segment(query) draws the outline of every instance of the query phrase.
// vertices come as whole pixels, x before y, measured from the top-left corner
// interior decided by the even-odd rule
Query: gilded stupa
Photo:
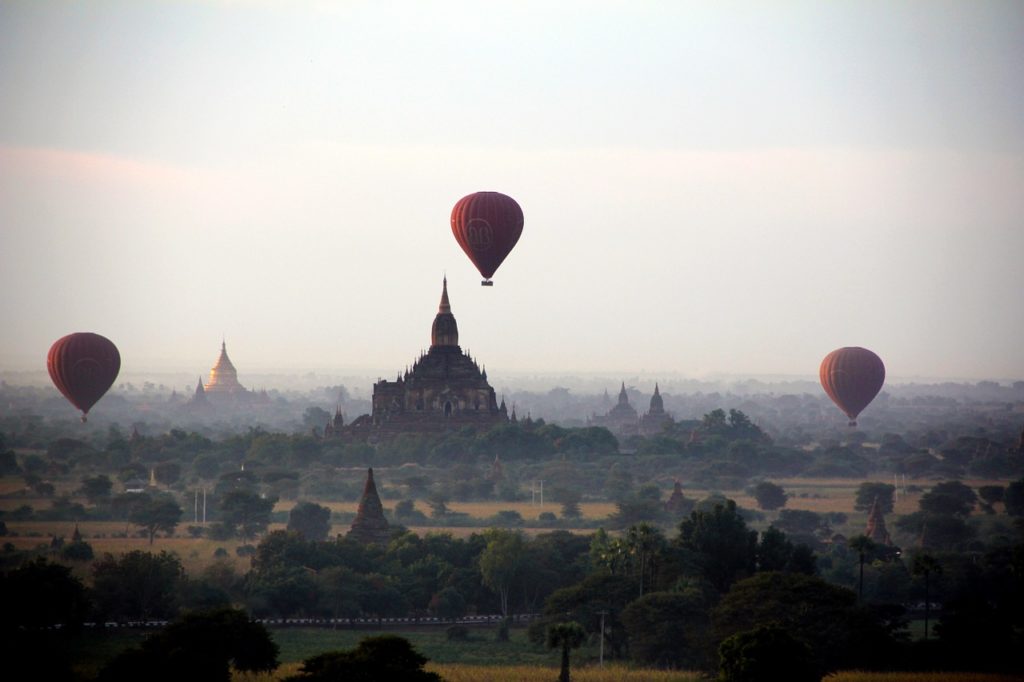
[[[246,389],[238,382],[236,369],[229,358],[226,351],[226,343],[222,341],[221,351],[217,361],[210,371],[209,379],[204,388],[205,394],[230,394],[245,393]]]

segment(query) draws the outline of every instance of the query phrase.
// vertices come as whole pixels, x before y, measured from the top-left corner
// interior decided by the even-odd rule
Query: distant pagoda
[[[389,525],[383,513],[383,507],[375,485],[372,468],[369,468],[366,481],[356,516],[347,535],[365,544],[375,544],[386,545],[390,538],[390,532]]]
[[[226,343],[222,340],[222,347],[218,360],[210,371],[209,379],[204,388],[204,394],[228,394],[245,393],[246,389],[238,381],[236,369],[226,353]]]
[[[864,535],[869,538],[877,544],[888,546],[892,544],[890,536],[885,525],[884,516],[881,510],[877,495],[869,511]]]

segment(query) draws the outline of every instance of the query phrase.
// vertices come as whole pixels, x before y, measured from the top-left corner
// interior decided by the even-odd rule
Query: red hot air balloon
[[[859,414],[875,397],[883,386],[885,377],[885,368],[881,359],[872,351],[859,347],[844,347],[829,353],[823,360],[820,367],[820,381],[826,393],[831,399],[850,419],[849,426],[856,426],[856,420]]]
[[[120,368],[120,355],[115,345],[105,337],[94,333],[80,332],[67,335],[56,341],[50,348],[47,359],[47,368],[54,384],[73,406],[82,411],[81,421],[86,423],[88,411],[107,391],[116,379]]]
[[[451,227],[456,240],[484,278],[482,286],[492,286],[490,279],[520,238],[524,222],[523,212],[515,200],[499,192],[485,191],[465,196],[456,203],[451,214]]]

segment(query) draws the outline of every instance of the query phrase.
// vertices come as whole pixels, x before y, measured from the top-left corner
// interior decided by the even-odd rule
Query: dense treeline
[[[323,541],[309,540],[296,531],[272,531],[257,544],[250,571],[240,576],[226,563],[217,563],[196,576],[187,576],[175,555],[137,551],[95,562],[89,588],[64,567],[38,558],[0,576],[4,629],[10,634],[59,622],[72,629],[87,619],[140,621],[170,619],[185,613],[242,606],[252,616],[332,618],[430,615],[449,620],[471,612],[544,613],[531,627],[531,636],[540,646],[552,625],[576,621],[591,637],[604,638],[607,655],[659,666],[716,669],[732,637],[778,637],[760,630],[775,626],[807,649],[803,664],[817,675],[841,668],[954,668],[1019,670],[1016,652],[1024,623],[1024,525],[1017,523],[1016,538],[994,539],[982,552],[905,556],[890,554],[871,562],[880,570],[906,570],[908,581],[884,595],[858,592],[824,581],[818,574],[819,556],[773,527],[759,533],[748,527],[732,500],[705,510],[694,510],[668,535],[648,524],[636,524],[616,538],[602,531],[586,537],[558,531],[530,538],[514,531],[494,529],[459,540],[443,534],[422,537],[396,528],[387,546],[365,545],[343,538]],[[917,599],[943,604],[930,642],[909,643],[904,628]],[[857,552],[838,548],[821,559],[857,561]],[[924,558],[931,564],[927,575],[918,569]]]

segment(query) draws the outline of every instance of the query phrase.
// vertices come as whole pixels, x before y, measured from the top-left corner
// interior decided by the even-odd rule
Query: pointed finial
[[[447,280],[445,275],[443,282],[443,287],[441,299],[439,307],[439,313],[450,313],[451,309],[447,289]]]

